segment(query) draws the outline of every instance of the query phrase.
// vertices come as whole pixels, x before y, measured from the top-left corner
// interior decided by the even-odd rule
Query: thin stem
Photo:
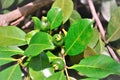
[[[66,75],[67,80],[70,80],[67,69],[67,67],[66,63],[65,58],[64,48],[61,48],[62,59],[63,59],[65,66],[64,68]]]
[[[88,0],[88,2],[92,15],[96,22],[98,26],[99,30],[101,34],[101,36],[105,44],[109,44],[108,43],[105,36],[105,31],[104,30],[101,22],[100,19],[99,19],[97,14],[92,0]],[[120,61],[118,57],[113,50],[109,45],[106,46],[108,50],[109,51],[111,56],[118,62],[120,63]]]

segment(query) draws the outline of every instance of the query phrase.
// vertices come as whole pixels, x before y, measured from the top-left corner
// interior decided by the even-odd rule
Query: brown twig
[[[98,26],[99,30],[101,34],[101,36],[105,44],[109,44],[108,43],[106,40],[105,31],[104,30],[101,22],[97,15],[94,5],[92,0],[88,0],[88,2],[92,15],[94,18]],[[118,62],[120,63],[119,57],[116,55],[112,48],[108,45],[106,46],[108,50],[109,51],[111,56]]]
[[[34,0],[34,1],[29,3],[22,7],[18,8],[17,9],[10,12],[9,13],[0,15],[0,26],[6,26],[10,24],[11,24],[11,22],[17,24],[19,23],[23,20],[18,20],[19,19],[20,19],[27,16],[27,15],[32,13],[42,7],[48,4],[52,3],[52,0]],[[16,19],[17,21],[17,23],[16,23]],[[15,22],[13,22],[14,20]]]

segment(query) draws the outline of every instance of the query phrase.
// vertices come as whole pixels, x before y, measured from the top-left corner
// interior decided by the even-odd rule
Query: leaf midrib
[[[117,34],[116,33],[120,30],[120,28],[118,29],[108,38],[107,42],[108,42],[113,38],[111,37],[115,37],[113,36]]]
[[[79,34],[79,35],[74,41],[71,46],[67,49],[66,54],[68,53],[71,48],[72,48],[75,43],[79,38],[85,30],[87,27],[87,25]]]
[[[51,27],[52,30],[53,28],[52,27],[54,23],[56,20],[57,16],[58,16],[60,11],[58,12],[57,13],[55,17],[52,22]]]
[[[10,74],[7,79],[8,80],[10,80],[11,77],[18,65],[17,63],[13,68],[11,72],[10,73]]]
[[[111,72],[112,74],[113,72],[112,67],[111,69],[105,68],[99,67],[101,66],[96,66],[84,65],[76,65],[71,68],[77,67],[90,68],[96,69],[100,69]]]

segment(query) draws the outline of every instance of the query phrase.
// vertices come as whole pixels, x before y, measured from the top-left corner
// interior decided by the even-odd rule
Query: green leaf
[[[102,53],[104,49],[105,44],[104,43],[101,39],[100,35],[99,34],[99,39],[95,47],[96,48],[94,48],[97,53]]]
[[[22,75],[20,68],[18,64],[16,65],[11,67],[0,72],[0,76],[1,80],[22,80],[21,73]]]
[[[61,72],[57,72],[51,76],[46,79],[47,80],[57,80],[55,79],[60,80],[66,80],[66,78],[63,71],[59,71]]]
[[[85,75],[89,77],[98,78],[104,78],[111,74],[116,74],[120,75],[120,64],[113,60],[111,57],[103,55],[97,55],[87,58],[83,59],[80,63],[73,66],[71,67],[74,69]]]
[[[0,65],[2,65],[11,61],[15,61],[14,60],[11,56],[17,54],[21,54],[25,52],[23,51],[17,47],[1,47],[0,45]]]
[[[80,14],[75,10],[74,9],[70,17],[70,22],[71,24],[77,21],[78,20],[82,19],[81,18]]]
[[[54,72],[53,68],[47,68],[43,70],[39,71],[36,71],[30,68],[30,75],[32,79],[33,80],[47,80],[45,79],[54,74]]]
[[[46,53],[48,57],[50,62],[51,62],[58,57],[56,56],[52,53],[49,51]]]
[[[25,45],[26,44],[25,37],[26,34],[21,30],[17,27],[13,26],[8,26],[6,27],[0,27],[0,46],[18,46]]]
[[[110,55],[106,47],[105,46],[104,42],[102,41],[100,36],[99,35],[99,39],[95,47],[94,48],[95,51],[99,54],[104,54],[110,56]]]
[[[36,17],[32,17],[33,22],[34,24],[34,28],[38,30],[40,30],[41,23],[40,19]]]
[[[51,8],[48,13],[47,16],[47,18],[51,25],[50,28],[51,30],[56,28],[60,26],[63,20],[62,12],[61,8]]]
[[[98,42],[99,37],[100,35],[97,29],[94,28],[93,31],[93,35],[88,45],[89,47],[94,48]]]
[[[33,36],[38,32],[40,31],[38,30],[31,30],[33,31],[28,32],[25,37],[26,40],[29,45],[29,43],[30,41]]]
[[[0,1],[2,5],[2,9],[4,9],[10,7],[14,2],[14,0],[2,0]]]
[[[31,58],[31,59],[29,63],[29,67],[36,71],[39,71],[44,69],[50,67],[49,59],[48,59],[47,55],[43,52],[39,55]]]
[[[87,78],[83,79],[80,80],[98,80],[100,79],[92,78]]]
[[[83,19],[79,20],[75,23],[71,25],[69,30],[68,31],[67,36],[65,38],[65,49],[67,54],[70,55],[77,55],[83,51],[84,51],[85,47],[86,48],[90,41],[92,37],[93,32],[92,23],[90,20],[86,19]]]
[[[44,32],[39,32],[35,34],[31,39],[30,43],[28,47],[25,51],[24,54],[27,56],[35,56],[41,53],[42,52],[44,51],[42,50],[53,49],[54,49],[54,46],[52,42],[52,37],[48,34]]]
[[[107,32],[107,37],[108,39],[107,40],[108,42],[113,41],[120,39],[120,34],[119,36],[120,30],[120,25],[119,27],[120,23],[120,7],[116,8],[112,13],[112,16],[108,25]]]
[[[72,0],[55,0],[55,1],[52,6],[53,7],[58,7],[62,9],[63,15],[63,23],[64,23],[68,20],[72,13],[73,9],[73,4]]]

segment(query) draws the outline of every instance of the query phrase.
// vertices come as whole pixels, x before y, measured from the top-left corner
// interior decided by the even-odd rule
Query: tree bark
[[[52,3],[52,0],[36,0],[34,1],[29,3],[22,7],[16,9],[6,14],[1,14],[0,17],[0,26],[7,26],[12,22],[18,20],[19,24],[22,20],[24,20],[25,17],[30,14],[34,12],[40,8],[48,4]],[[21,18],[23,19],[20,19]]]

